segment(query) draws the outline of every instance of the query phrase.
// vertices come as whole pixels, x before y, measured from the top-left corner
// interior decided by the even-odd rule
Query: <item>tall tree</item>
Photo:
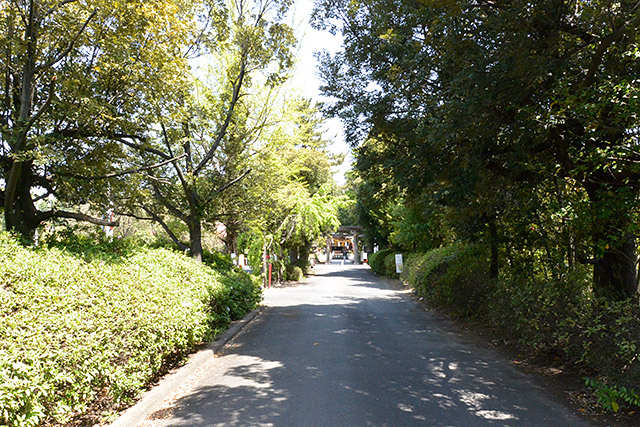
[[[52,218],[70,218],[104,224],[110,223],[78,212],[50,209],[41,211],[36,206],[37,200],[50,194],[61,200],[77,200],[81,198],[68,183],[69,174],[100,175],[113,163],[123,165],[127,143],[122,144],[125,136],[142,134],[147,116],[149,99],[163,97],[168,85],[181,82],[186,63],[183,58],[174,55],[183,41],[190,38],[190,19],[184,19],[186,2],[166,0],[112,2],[97,0],[29,0],[25,1],[9,0],[0,3],[0,74],[2,78],[0,89],[0,156],[4,185],[0,192],[7,229],[17,231],[27,238],[40,223]]]
[[[213,204],[218,194],[230,188],[248,175],[250,170],[230,170],[228,158],[246,155],[269,115],[270,95],[277,86],[283,82],[292,60],[291,49],[295,41],[291,29],[282,21],[290,4],[289,0],[233,0],[219,16],[227,16],[206,30],[226,37],[207,37],[217,43],[202,57],[210,61],[210,77],[202,78],[180,93],[183,98],[181,108],[169,111],[160,109],[158,130],[150,131],[151,135],[146,144],[138,146],[144,164],[165,164],[148,172],[144,179],[142,196],[129,201],[134,208],[141,208],[147,215],[143,218],[157,221],[180,248],[187,249],[196,260],[202,260],[202,222],[217,209]],[[177,219],[186,225],[189,231],[189,242],[183,242],[166,221],[167,216]],[[267,95],[262,105],[257,105],[258,84],[266,88]]]

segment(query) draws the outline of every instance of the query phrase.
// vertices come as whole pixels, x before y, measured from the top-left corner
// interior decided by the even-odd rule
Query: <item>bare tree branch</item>
[[[225,135],[234,113],[235,107],[238,101],[246,71],[246,58],[244,57],[245,53],[242,58],[240,71],[236,79],[233,84],[233,92],[231,101],[228,108],[225,120],[217,135],[215,140],[211,147],[204,157],[194,170],[194,175],[197,175],[206,165],[210,161]]]
[[[114,211],[115,216],[116,215],[130,217],[138,220],[145,221],[154,221],[154,218],[150,217],[144,217],[130,213],[118,211]]]
[[[70,40],[69,44],[66,49],[64,49],[48,62],[39,66],[35,67],[36,73],[42,70],[50,68],[64,58],[70,53],[80,36],[84,31],[90,22],[97,14],[97,9],[94,10],[87,19],[71,41]]]
[[[158,168],[175,161],[180,159],[185,156],[184,153],[183,155],[170,159],[164,161],[153,165],[127,170],[125,171],[112,173],[103,175],[93,176],[84,176],[72,174],[63,175],[75,178],[85,180],[96,180],[107,179],[126,175],[141,172]]]
[[[224,191],[240,181],[245,177],[251,172],[250,168],[243,173],[239,176],[221,187],[216,190],[215,189],[215,193],[220,193]]]
[[[54,75],[50,82],[49,87],[49,92],[44,104],[40,108],[29,120],[25,126],[22,131],[22,137],[25,137],[31,128],[48,109],[50,106],[53,96],[53,92],[54,84],[57,79]]]
[[[173,157],[161,151],[154,148],[145,146],[142,144],[138,144],[131,141],[128,141],[124,138],[142,139],[138,137],[128,136],[123,135],[119,136],[116,135],[114,139],[119,142],[132,148],[149,153],[157,155],[163,159],[168,160]]]
[[[55,5],[48,9],[42,16],[43,19],[48,17],[64,6],[68,4],[77,2],[79,0],[62,0]]]
[[[596,72],[602,61],[605,54],[610,46],[622,38],[628,30],[637,27],[640,22],[640,15],[636,14],[633,18],[625,22],[601,40],[591,61],[584,82],[585,86],[590,85],[593,81]],[[639,3],[634,6],[633,10],[637,9],[640,3]]]
[[[173,242],[177,245],[180,250],[185,250],[189,249],[189,246],[180,241],[178,238],[169,227],[162,219],[162,218],[146,206],[142,206],[143,210],[152,217],[152,220],[156,222],[161,225],[161,226],[169,236]]]
[[[243,173],[239,176],[231,181],[225,184],[219,188],[211,191],[208,198],[206,200],[204,205],[208,205],[213,199],[215,195],[220,193],[224,191],[240,181],[248,175],[251,171],[251,169],[248,169]]]
[[[73,219],[79,221],[89,222],[94,224],[106,226],[110,226],[114,227],[119,225],[119,221],[112,221],[96,218],[89,215],[84,214],[76,212],[63,211],[59,210],[52,210],[48,211],[42,212],[36,218],[41,222],[54,218],[64,218]]]
[[[170,213],[179,218],[186,223],[188,220],[188,216],[175,206],[161,193],[159,188],[156,183],[151,183],[152,187],[154,191],[154,196],[157,201],[161,203],[164,207],[168,209]]]

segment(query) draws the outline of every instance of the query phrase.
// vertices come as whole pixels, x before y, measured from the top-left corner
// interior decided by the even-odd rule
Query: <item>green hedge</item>
[[[492,328],[500,338],[517,346],[522,353],[530,356],[544,354],[566,364],[572,364],[588,375],[587,384],[593,388],[595,396],[603,407],[614,411],[624,406],[640,407],[640,392],[637,385],[640,381],[640,308],[637,301],[612,302],[594,298],[590,290],[590,277],[586,269],[578,269],[554,281],[544,281],[530,277],[505,274],[498,280],[488,277],[488,250],[478,245],[458,243],[421,254],[406,255],[402,279],[414,288],[414,292],[425,299],[428,304],[458,316],[479,318]]]
[[[304,278],[304,274],[302,268],[296,265],[287,265],[286,268],[286,279],[292,281],[296,281],[296,282],[301,280]]]
[[[554,282],[543,283],[530,280],[519,280],[515,283],[509,280],[502,280],[493,294],[488,314],[486,318],[490,325],[506,339],[516,342],[519,347],[528,354],[551,354],[567,363],[578,366],[591,376],[602,380],[605,386],[610,386],[611,390],[597,397],[605,408],[611,409],[624,403],[617,398],[618,393],[611,391],[616,388],[636,394],[635,406],[640,405],[638,384],[640,380],[640,361],[637,354],[640,349],[640,308],[637,301],[631,300],[616,302],[593,298],[588,289],[588,278],[576,272]]]
[[[396,253],[391,249],[384,249],[374,253],[370,254],[368,257],[368,263],[372,271],[377,274],[382,275],[387,275],[386,264],[385,260],[388,256],[392,256]]]
[[[110,410],[125,406],[149,384],[183,356],[227,326],[230,320],[255,307],[261,300],[260,285],[239,271],[225,276],[181,254],[164,249],[131,249],[124,258],[91,256],[91,262],[78,255],[80,246],[71,252],[56,248],[34,250],[22,247],[5,234],[0,234],[0,383],[0,424],[14,425],[65,424],[99,408]]]
[[[488,272],[487,254],[481,246],[458,243],[430,251],[424,254],[411,254],[407,256],[404,265],[403,280],[413,287],[416,294],[427,299],[430,305],[445,309],[453,315],[474,317],[479,315],[486,310],[493,288]]]

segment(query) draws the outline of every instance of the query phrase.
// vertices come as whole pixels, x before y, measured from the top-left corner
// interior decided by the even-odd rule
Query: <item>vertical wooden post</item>
[[[353,241],[354,260],[354,264],[361,264],[360,256],[360,252],[358,246],[358,234],[356,230]]]

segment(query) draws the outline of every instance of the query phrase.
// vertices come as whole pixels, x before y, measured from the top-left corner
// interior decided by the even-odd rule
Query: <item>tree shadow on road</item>
[[[296,304],[267,308],[258,320],[240,335],[222,357],[227,368],[205,380],[191,394],[177,401],[174,417],[167,425],[196,426],[245,426],[252,425],[309,426],[387,426],[444,425],[464,426],[501,425],[586,425],[583,420],[575,419],[561,406],[552,404],[536,386],[491,350],[465,342],[444,323],[424,311],[416,312],[411,301],[392,298],[351,298],[334,304]]]

